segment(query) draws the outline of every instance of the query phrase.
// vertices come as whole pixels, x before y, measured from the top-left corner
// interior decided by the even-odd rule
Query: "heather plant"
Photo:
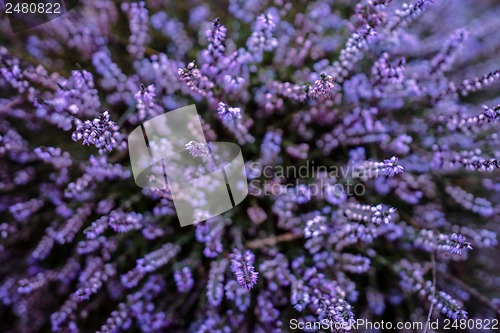
[[[357,320],[425,322],[448,319],[474,319],[470,332],[491,331],[476,323],[500,318],[500,288],[497,234],[500,230],[500,138],[499,134],[500,96],[500,7],[495,0],[387,0],[335,1],[231,0],[218,2],[157,0],[139,1],[81,0],[73,10],[50,22],[14,35],[5,14],[0,14],[0,292],[1,331],[10,332],[291,332],[290,321],[304,324],[324,320],[334,324],[333,332],[351,332]],[[206,140],[238,142],[246,163],[250,194],[241,204],[222,215],[181,228],[169,188],[140,189],[133,181],[127,147],[127,135],[146,120],[189,104],[196,104]],[[209,156],[209,146],[191,140],[185,147],[195,159]],[[342,169],[342,173],[315,172],[317,167]],[[290,173],[300,167],[308,169],[305,177]],[[359,326],[358,332],[378,331]]]

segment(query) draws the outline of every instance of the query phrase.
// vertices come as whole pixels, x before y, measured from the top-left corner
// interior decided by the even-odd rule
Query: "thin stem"
[[[433,251],[431,254],[432,266],[433,284],[432,297],[431,304],[427,318],[425,326],[423,333],[427,333],[427,329],[428,329],[432,314],[434,306],[436,295],[436,265],[435,254]]]
[[[4,105],[0,106],[0,112],[6,111],[7,110],[20,103],[21,103],[22,100],[21,97],[18,97],[8,103]]]
[[[123,126],[129,116],[136,110],[136,106],[135,104],[131,104],[129,107],[122,115],[116,123],[120,128]]]

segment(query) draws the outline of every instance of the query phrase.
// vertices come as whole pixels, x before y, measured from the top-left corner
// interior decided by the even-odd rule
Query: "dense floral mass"
[[[499,134],[500,104],[500,6],[496,0],[392,0],[316,0],[140,1],[82,0],[76,8],[58,19],[14,35],[4,12],[0,17],[0,331],[15,332],[288,332],[302,324],[328,320],[334,332],[352,332],[357,319],[424,322],[437,319],[475,319],[471,332],[491,331],[477,323],[500,318],[500,290],[497,234],[500,230],[500,138]],[[206,140],[239,143],[252,187],[249,196],[234,209],[203,222],[180,228],[170,189],[139,189],[132,178],[126,136],[147,119],[190,104],[197,106]],[[191,140],[185,149],[199,159],[209,154],[208,146]],[[315,170],[321,167],[341,170],[335,176]],[[307,168],[306,176],[294,176],[299,167]],[[366,327],[358,327],[357,332],[377,332]]]

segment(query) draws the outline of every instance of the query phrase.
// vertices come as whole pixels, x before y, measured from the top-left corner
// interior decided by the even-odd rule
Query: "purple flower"
[[[114,122],[110,120],[109,112],[106,111],[92,121],[87,120],[78,124],[76,129],[72,136],[73,141],[79,141],[82,140],[83,145],[94,145],[101,151],[111,151],[122,143],[122,136],[118,131],[118,127]]]
[[[136,267],[121,276],[121,281],[123,286],[127,288],[132,288],[136,286],[139,282],[146,274],[154,271],[160,267],[168,263],[180,250],[179,246],[168,243],[166,243],[159,249],[155,251],[151,252],[147,254],[142,258],[136,259]]]
[[[379,205],[371,207],[372,214],[372,218],[371,220],[374,224],[378,225],[382,223],[386,224],[390,223],[392,219],[392,215],[397,211],[394,207],[390,207],[387,211],[383,211],[382,205],[379,204]]]
[[[319,96],[324,96],[328,97],[334,91],[333,88],[335,87],[334,83],[334,79],[332,76],[328,75],[322,73],[320,76],[320,79],[316,80],[313,87],[310,89],[309,94],[311,97],[316,98],[321,97]]]
[[[225,222],[218,218],[213,218],[203,222],[197,223],[196,228],[195,236],[198,241],[205,244],[205,248],[203,252],[206,257],[211,258],[215,258],[218,254],[222,252],[223,248],[222,243],[222,235],[224,231]]]
[[[196,157],[204,157],[209,155],[209,150],[207,145],[205,144],[193,141],[190,141],[185,145],[191,156]]]
[[[196,66],[195,62],[193,61],[188,64],[186,68],[179,68],[178,73],[180,80],[186,84],[193,92],[200,96],[210,98],[213,94],[212,90],[214,86],[214,84],[209,78],[202,74]]]
[[[241,118],[241,112],[239,108],[227,106],[224,102],[219,102],[218,107],[218,113],[219,117],[223,120],[223,122],[233,121],[233,120]]]
[[[388,160],[384,160],[384,161],[386,168],[386,176],[391,177],[392,177],[397,174],[404,172],[404,168],[400,165],[398,163],[398,159],[395,155]]]
[[[279,44],[274,36],[273,38],[273,33],[275,26],[273,15],[269,14],[262,14],[258,16],[254,28],[254,30],[251,35],[247,41],[247,47],[249,51],[253,54],[254,61],[258,62],[262,61],[263,53],[265,51],[270,51],[274,49]]]
[[[236,280],[240,285],[248,290],[252,289],[257,282],[258,274],[255,270],[255,268],[253,265],[255,257],[251,251],[247,250],[243,253],[236,249],[233,249],[233,253],[231,255],[231,271],[235,274]]]
[[[182,293],[187,292],[191,290],[194,284],[194,281],[192,276],[191,269],[187,266],[183,266],[180,270],[176,270],[174,273],[174,279],[176,283],[177,286],[177,290]]]
[[[317,237],[322,234],[326,231],[326,225],[325,227],[326,218],[322,216],[317,216],[312,219],[308,221],[307,220],[306,227],[304,232],[304,236],[307,238],[313,237]]]
[[[356,316],[371,319],[392,316],[386,309],[399,308],[398,319],[424,322],[430,310],[453,320],[488,315],[477,302],[490,292],[488,282],[495,280],[496,256],[488,250],[498,246],[500,139],[497,128],[500,112],[496,91],[500,74],[496,55],[500,47],[500,5],[495,0],[465,1],[452,5],[446,1],[412,0],[405,4],[389,0],[332,1],[316,0],[297,7],[293,1],[231,0],[213,6],[190,0],[165,6],[162,0],[115,1],[80,1],[78,15],[65,15],[23,36],[6,32],[9,22],[0,25],[0,217],[0,260],[5,267],[0,285],[0,303],[12,327],[21,332],[79,332],[96,328],[100,332],[283,332],[292,316],[301,324],[319,322],[344,327],[342,333],[352,332]],[[238,142],[249,179],[216,194],[233,197],[238,207],[218,207],[220,215],[188,227],[178,227],[179,199],[195,205],[194,217],[207,217],[205,198],[198,196],[180,198],[166,186],[138,189],[132,177],[125,137],[146,120],[195,102],[206,141],[187,138],[183,145],[195,164],[180,171],[187,179],[198,178],[208,189],[218,185],[209,179],[211,142]],[[161,165],[147,157],[138,162],[147,172],[139,176],[155,185],[164,180]],[[476,296],[464,291],[468,282],[474,286]],[[472,245],[480,263],[470,260]],[[157,127],[159,138],[172,134]],[[228,153],[222,165],[235,157]],[[470,315],[462,306],[470,305]]]
[[[441,236],[438,240],[438,249],[442,251],[446,251],[451,253],[460,255],[463,249],[472,250],[471,242],[466,242],[464,235],[454,233],[448,238]]]
[[[147,119],[152,118],[158,115],[162,112],[161,108],[157,105],[156,105],[154,101],[156,96],[155,90],[155,86],[151,84],[146,87],[143,84],[140,91],[136,93],[134,97],[137,103],[138,114],[137,117],[137,121],[143,121]]]
[[[212,261],[210,268],[209,277],[207,285],[207,297],[210,304],[214,306],[218,306],[222,301],[224,290],[223,284],[224,280],[224,272],[226,268],[227,264],[227,260],[223,259],[218,261]]]
[[[237,282],[232,280],[228,282],[225,286],[225,292],[226,298],[233,301],[238,309],[243,312],[250,306],[250,293],[245,289],[240,287],[240,286]]]
[[[212,28],[207,30],[206,35],[208,43],[207,49],[202,52],[202,56],[203,62],[202,71],[212,77],[216,76],[217,73],[220,72],[220,68],[216,68],[219,63],[224,60],[226,33],[226,27],[220,23],[219,17],[212,22]]]
[[[136,58],[142,58],[144,54],[145,50],[145,44],[149,41],[148,26],[149,17],[145,2],[141,1],[137,3],[123,3],[121,6],[122,10],[127,13],[129,20],[129,25],[131,33],[129,40],[129,44],[127,47],[127,49],[132,56]]]

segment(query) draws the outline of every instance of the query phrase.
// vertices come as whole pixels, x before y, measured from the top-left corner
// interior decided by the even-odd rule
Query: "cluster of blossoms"
[[[500,7],[496,0],[383,0],[337,1],[232,0],[208,5],[197,0],[135,1],[81,0],[76,8],[61,17],[22,34],[13,34],[4,12],[0,13],[0,288],[0,331],[21,332],[287,332],[291,318],[301,323],[327,320],[346,333],[357,319],[424,322],[429,318],[494,318],[499,316],[497,235],[500,230],[500,122],[500,68],[496,55],[500,49]],[[132,179],[126,136],[143,123],[163,113],[195,103],[207,143],[185,142],[185,149],[194,157],[209,160],[214,141],[238,142],[246,163],[248,180],[256,183],[247,198],[227,213],[190,226],[180,227],[169,186],[141,190]],[[342,170],[334,175],[323,173],[305,179],[267,172],[274,169],[293,170],[313,164]],[[192,179],[196,169],[177,170],[186,179]],[[201,207],[205,198],[192,197]]]
[[[251,289],[257,282],[258,274],[253,266],[255,258],[254,254],[250,251],[246,250],[244,254],[239,251],[235,249],[231,255],[231,269],[235,275],[238,283],[243,287],[247,289]]]
[[[122,142],[122,135],[118,131],[118,126],[114,122],[110,120],[110,116],[108,111],[104,111],[97,119],[96,117],[93,121],[87,120],[84,122],[77,121],[76,128],[72,135],[73,141],[78,141],[82,140],[82,143],[86,145],[95,145],[98,149],[103,149],[109,152]]]
[[[205,144],[193,141],[189,141],[185,146],[189,153],[194,157],[201,157],[206,156],[209,154],[209,150],[207,146]]]

